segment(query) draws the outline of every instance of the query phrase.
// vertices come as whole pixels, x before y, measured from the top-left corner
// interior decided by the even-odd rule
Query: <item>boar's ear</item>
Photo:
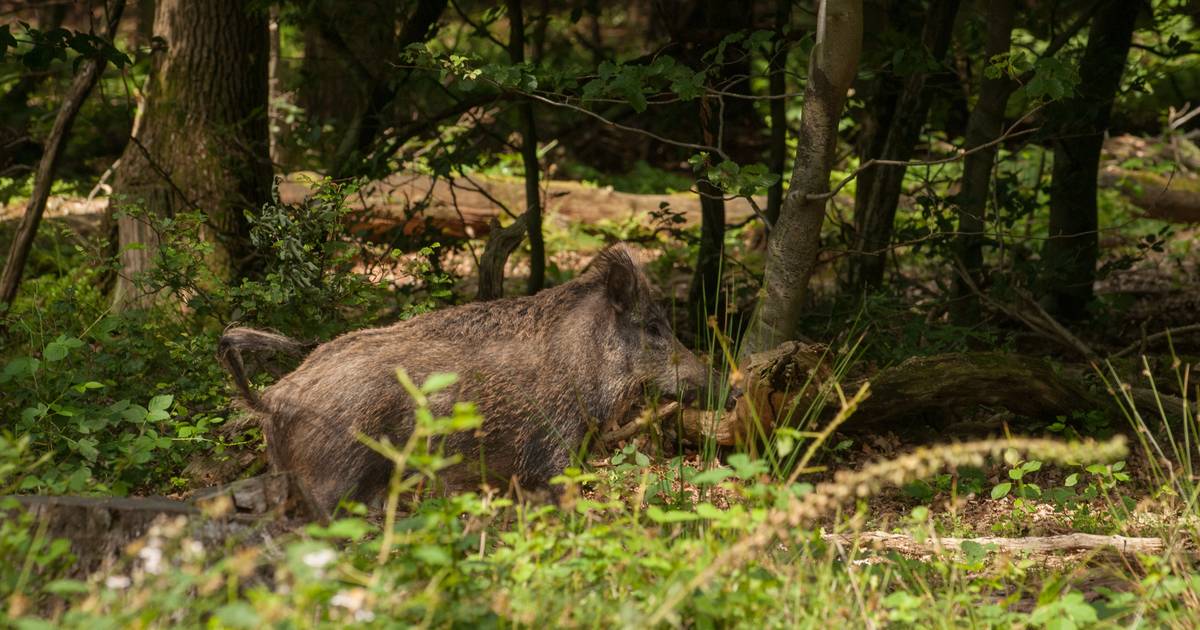
[[[636,306],[641,288],[641,271],[624,246],[618,245],[602,253],[602,269],[607,296],[618,312],[626,312],[631,310]]]

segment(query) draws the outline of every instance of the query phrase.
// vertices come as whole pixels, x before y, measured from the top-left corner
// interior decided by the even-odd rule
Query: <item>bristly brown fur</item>
[[[391,473],[390,463],[356,439],[357,433],[403,445],[413,431],[413,402],[395,380],[395,370],[402,367],[418,383],[434,372],[455,372],[460,378],[454,386],[430,397],[431,412],[440,417],[451,414],[456,401],[473,401],[484,418],[483,430],[448,435],[442,444],[446,452],[462,456],[462,463],[444,472],[440,480],[449,488],[470,487],[484,481],[503,484],[514,478],[525,488],[547,488],[549,480],[580,456],[591,428],[639,407],[647,387],[669,396],[694,396],[717,384],[717,376],[675,339],[651,286],[629,250],[620,244],[602,251],[578,279],[533,295],[469,304],[428,313],[390,326],[348,333],[316,348],[298,368],[254,399],[236,350],[252,346],[281,351],[296,350],[294,343],[269,333],[236,328],[221,357],[262,423],[273,467],[294,472],[323,511],[331,510],[342,497],[367,502],[382,492]]]

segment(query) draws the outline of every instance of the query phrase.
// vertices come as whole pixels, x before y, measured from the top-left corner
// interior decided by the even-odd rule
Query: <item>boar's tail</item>
[[[218,360],[232,376],[241,396],[247,405],[252,409],[261,411],[261,402],[258,396],[250,387],[241,355],[242,351],[266,351],[294,356],[303,356],[308,348],[306,344],[275,333],[248,328],[236,327],[225,330],[218,343]]]

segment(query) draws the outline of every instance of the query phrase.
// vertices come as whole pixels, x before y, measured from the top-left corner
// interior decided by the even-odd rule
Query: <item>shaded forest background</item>
[[[1054,451],[943,478],[923,469],[875,508],[875,523],[909,522],[912,507],[957,501],[960,482],[1001,512],[964,525],[954,509],[936,518],[943,534],[1031,534],[1038,500],[1074,514],[1059,530],[1144,535],[1144,520],[1096,507],[1119,494],[1155,505],[1145,513],[1195,515],[1195,366],[1200,357],[1200,4],[1193,0],[864,0],[718,2],[714,0],[529,0],[79,1],[0,2],[0,249],[8,253],[0,285],[0,494],[194,497],[198,489],[263,473],[262,433],[242,422],[215,356],[220,332],[236,322],[315,342],[460,303],[530,293],[571,280],[608,243],[634,244],[669,307],[677,335],[748,391],[751,402],[711,426],[685,417],[664,443],[623,427],[594,454],[617,481],[587,501],[628,500],[633,462],[670,488],[646,498],[655,528],[718,517],[696,505],[775,510],[799,478],[820,481],[916,443],[1019,433],[1075,439],[1158,434],[1128,458],[1135,475]],[[1067,580],[1048,596],[1039,580],[996,623],[1030,622],[1025,613],[1134,616],[1117,598],[1105,609],[1068,598]],[[858,607],[805,603],[830,619],[913,621],[921,607],[876,584]],[[540,620],[536,597],[504,610],[490,584],[457,595],[504,619]],[[768,604],[715,597],[737,613],[686,603],[687,616],[722,621],[756,619]],[[847,596],[860,585],[829,557],[813,571]],[[640,612],[671,621],[681,590],[648,595]],[[979,584],[962,577],[954,604],[934,587],[920,596],[959,611]],[[437,531],[430,520],[427,544],[460,551],[467,536]],[[735,471],[708,481],[665,480],[686,461],[696,472]],[[735,542],[698,525],[686,531],[719,551]],[[686,566],[685,549],[663,545],[644,554]],[[431,503],[421,509],[451,521],[468,508]],[[33,559],[36,542],[12,532],[6,544]],[[1179,612],[1159,591],[1138,591],[1158,611]],[[267,361],[254,379],[265,386],[286,369]],[[1092,496],[1068,482],[1070,474],[1095,476]],[[595,524],[554,520],[567,538]],[[641,532],[643,487],[627,524]],[[696,577],[663,568],[680,590]],[[1041,472],[1041,460],[1058,462],[1075,473]],[[1162,564],[1177,576],[1191,562],[1172,557]],[[636,578],[627,587],[644,596],[655,580]],[[758,520],[728,528],[748,541]],[[428,586],[433,570],[397,579]],[[30,579],[0,572],[10,590]],[[778,579],[790,589],[805,581],[794,573]]]

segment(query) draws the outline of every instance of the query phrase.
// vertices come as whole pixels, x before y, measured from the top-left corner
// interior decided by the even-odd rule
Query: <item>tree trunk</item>
[[[398,49],[396,31],[397,13],[395,0],[371,0],[350,3],[333,0],[321,0],[313,4],[305,34],[305,52],[301,67],[300,102],[316,124],[332,126],[337,145],[325,145],[326,171],[336,176],[343,176],[348,165],[357,158],[361,158],[379,127],[394,93],[388,89],[383,74],[389,62],[393,62]]]
[[[81,71],[75,78],[55,119],[43,151],[35,177],[34,188],[25,213],[15,235],[0,278],[0,304],[11,304],[16,295],[29,251],[33,242],[53,184],[59,160],[64,150],[76,117],[104,70],[107,62],[102,57],[87,60]],[[117,0],[107,14],[108,20],[103,37],[112,42],[125,6],[125,0]]]
[[[723,321],[722,313],[721,279],[726,209],[722,190],[715,186],[705,178],[697,178],[697,188],[700,199],[701,221],[701,230],[696,269],[689,291],[689,300],[698,330],[705,330],[707,317],[716,316],[719,323]]]
[[[781,96],[786,93],[786,83],[785,76],[787,56],[787,46],[783,40],[784,32],[789,20],[791,0],[776,0],[776,46],[768,63],[769,73],[769,93],[772,98],[769,105],[771,121],[769,153],[769,166],[772,173],[779,174],[780,180],[768,189],[768,200],[765,212],[768,222],[772,225],[778,220],[782,199],[782,182],[786,156],[786,135],[787,131],[786,110],[786,102]]]
[[[690,67],[707,72],[707,87],[749,95],[749,81],[737,79],[751,74],[748,61],[750,53],[735,43],[725,48],[725,59],[715,66],[716,58],[705,58],[727,36],[749,26],[749,12],[741,9],[738,4],[714,0],[699,0],[682,25],[671,33],[672,40],[684,44],[683,58]],[[722,291],[726,205],[724,192],[703,177],[698,177],[696,184],[700,198],[702,225],[695,271],[689,291],[689,304],[699,330],[705,330],[707,317],[715,317],[722,327],[726,325],[725,310],[726,297]],[[761,122],[749,99],[729,98],[718,95],[707,95],[699,100],[697,116],[701,141],[706,145],[723,148],[733,161],[748,162],[761,154],[750,154],[735,142],[726,142],[732,128],[741,124],[756,131],[761,127]],[[723,159],[713,155],[714,160]]]
[[[522,137],[521,151],[524,171],[526,206],[525,216],[530,244],[530,273],[526,292],[533,294],[541,290],[545,282],[545,259],[539,179],[540,166],[537,154],[537,137],[532,105],[529,100],[522,100],[517,107]],[[509,52],[512,63],[519,65],[524,64],[525,54],[524,24],[521,0],[507,0],[510,29]]]
[[[1127,3],[1120,0],[1104,0],[1089,29],[1088,42],[1079,67],[1080,81],[1076,96],[1060,104],[1057,113],[1062,123],[1054,148],[1050,209],[1049,236],[1043,250],[1043,278],[1044,306],[1051,313],[1067,319],[1081,319],[1092,299],[1098,251],[1097,185],[1100,153],[1109,122],[1113,100],[1119,88],[1140,3]]]
[[[32,118],[38,112],[29,106],[30,98],[53,73],[46,71],[25,71],[0,98],[0,148],[0,175],[7,176],[28,169],[39,160],[44,149],[31,137],[29,130]],[[46,4],[36,10],[36,23],[39,30],[46,32],[59,28],[63,24],[69,5],[63,4]],[[6,185],[0,188],[0,205],[6,204],[9,198]]]
[[[269,11],[269,24],[268,97],[269,107],[268,112],[269,156],[272,164],[281,164],[285,161],[280,144],[283,121],[277,102],[283,95],[281,88],[281,34],[280,11],[278,6],[272,5]],[[284,173],[289,170],[284,166]]]
[[[993,169],[998,148],[993,146],[968,154],[964,159],[961,189],[957,199],[958,213],[958,233],[956,237],[956,250],[965,270],[976,286],[981,286],[981,275],[983,267],[983,236],[986,224],[986,209]],[[967,122],[965,149],[970,150],[993,141],[1003,132],[1005,106],[1016,84],[1005,75],[990,79],[986,75],[982,78],[979,96]],[[987,5],[985,17],[987,27],[984,57],[986,63],[994,57],[1009,51],[1016,10],[1016,0],[994,0]],[[966,281],[956,276],[955,306],[953,312],[956,320],[965,325],[978,320],[979,302]]]
[[[855,77],[862,46],[862,0],[822,0],[819,7],[816,43],[811,55],[797,154],[788,192],[783,201],[779,218],[769,238],[764,280],[766,293],[742,345],[743,356],[771,348],[781,342],[795,338],[808,284],[815,267],[820,244],[820,231],[827,199],[822,193],[829,191],[829,178],[835,155],[838,125],[849,88]]]
[[[476,300],[483,301],[501,298],[504,294],[504,276],[505,266],[510,255],[523,242],[527,232],[527,215],[523,214],[507,227],[501,227],[497,218],[493,216],[487,243],[479,262],[479,283]]]
[[[875,166],[875,172],[868,179],[859,181],[854,214],[856,235],[849,277],[852,287],[878,286],[882,281],[887,249],[891,240],[893,225],[906,170],[904,166]],[[925,122],[932,96],[926,88],[927,72],[915,72],[905,78],[880,154],[881,159],[900,161],[909,160]],[[948,49],[960,0],[933,0],[921,39],[922,45],[932,59],[940,63],[944,58]]]
[[[244,3],[231,0],[204,2],[163,0],[156,5],[155,34],[166,41],[166,50],[155,52],[141,120],[121,158],[113,186],[122,270],[115,289],[114,302],[118,307],[146,306],[153,296],[139,293],[134,280],[153,267],[159,244],[151,223],[154,217],[169,217],[183,211],[200,210],[207,216],[202,235],[216,246],[209,263],[219,274],[237,276],[246,270],[247,223],[244,212],[256,209],[270,198],[271,172],[268,150],[267,99],[268,32],[265,12],[246,9]]]

